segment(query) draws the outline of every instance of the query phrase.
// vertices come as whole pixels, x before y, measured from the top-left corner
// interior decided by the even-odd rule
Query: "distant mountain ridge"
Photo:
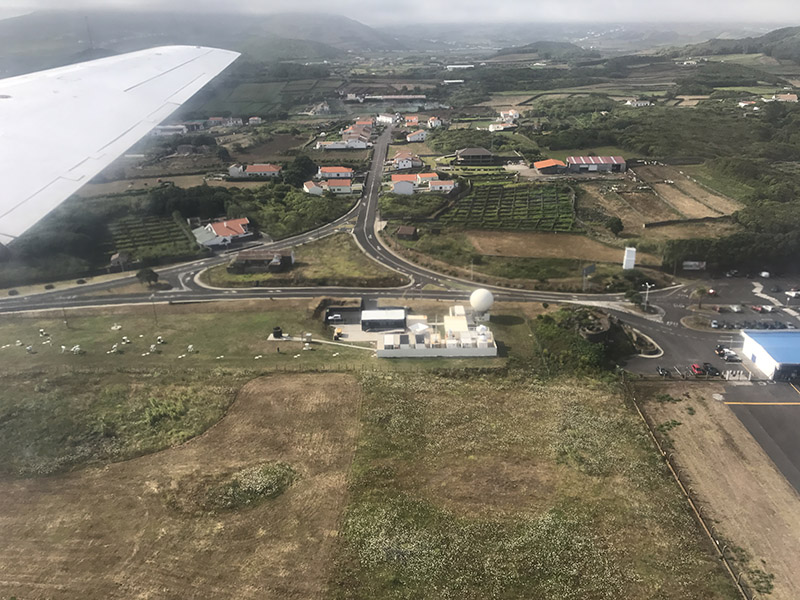
[[[569,42],[547,41],[540,41],[520,46],[515,46],[501,49],[493,57],[499,57],[520,54],[534,54],[543,59],[562,59],[579,58],[600,57],[599,53],[587,50],[579,46]]]
[[[751,54],[762,53],[777,59],[793,60],[800,63],[800,27],[787,27],[772,31],[762,36],[737,39],[713,39],[703,43],[687,46],[682,49],[682,54],[702,56],[720,54]]]

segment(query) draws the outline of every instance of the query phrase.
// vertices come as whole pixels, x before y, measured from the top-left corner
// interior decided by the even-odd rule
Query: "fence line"
[[[680,475],[681,470],[679,466],[675,464],[673,452],[667,453],[659,441],[653,425],[641,409],[630,384],[623,371],[622,377],[623,386],[627,399],[631,401],[639,416],[645,425],[651,438],[689,504],[699,524],[712,543],[715,550],[724,564],[726,571],[744,600],[757,600],[758,596],[743,579],[744,571],[739,569],[724,553],[728,548],[728,544],[718,538],[714,533],[716,529],[713,524],[709,525],[711,521],[703,515],[693,489],[689,483],[685,484]]]

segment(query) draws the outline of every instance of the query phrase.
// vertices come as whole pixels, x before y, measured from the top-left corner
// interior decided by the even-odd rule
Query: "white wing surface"
[[[230,51],[203,47],[167,46],[101,59],[46,71],[0,80],[0,244],[6,244],[22,234],[138,141],[235,60],[240,54]]]

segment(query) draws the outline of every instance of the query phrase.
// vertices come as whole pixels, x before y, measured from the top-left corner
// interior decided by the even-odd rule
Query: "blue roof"
[[[783,364],[800,364],[800,330],[744,330],[742,332],[764,348],[776,362]]]

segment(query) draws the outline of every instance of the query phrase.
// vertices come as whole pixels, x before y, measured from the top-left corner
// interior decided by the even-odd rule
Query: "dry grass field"
[[[316,598],[325,597],[339,518],[347,500],[347,475],[355,446],[360,389],[355,379],[342,375],[312,376],[294,375],[259,378],[246,385],[224,419],[203,435],[179,447],[129,461],[47,478],[2,481],[3,493],[0,503],[0,597],[109,599],[114,598]],[[268,460],[280,460],[292,466],[298,474],[295,483],[280,496],[251,508],[213,513],[187,514],[173,508],[168,499],[196,481],[241,469]]]
[[[730,215],[741,207],[738,203],[712,192],[689,179],[676,168],[663,166],[644,166],[635,168],[637,175],[652,186],[657,193],[668,203],[687,218]],[[668,180],[673,184],[662,183]]]
[[[467,237],[478,252],[485,255],[494,255],[512,257],[553,258],[572,258],[589,261],[617,263],[621,261],[623,249],[608,246],[583,235],[559,233],[555,234],[520,232],[495,232],[478,230],[466,232]],[[661,260],[657,257],[641,253],[637,257],[637,261],[646,265],[659,265]]]
[[[642,397],[652,397],[659,393],[666,393],[679,402],[659,402],[652,399],[645,404],[645,410],[655,423],[679,422],[667,433],[678,463],[688,477],[705,513],[712,519],[718,533],[729,542],[732,553],[741,557],[736,565],[752,578],[764,577],[757,572],[774,575],[774,588],[768,597],[774,600],[794,600],[800,597],[800,555],[796,550],[796,543],[800,536],[800,497],[780,473],[764,451],[726,405],[712,398],[714,394],[725,394],[723,385],[702,386],[676,383],[640,389]]]

